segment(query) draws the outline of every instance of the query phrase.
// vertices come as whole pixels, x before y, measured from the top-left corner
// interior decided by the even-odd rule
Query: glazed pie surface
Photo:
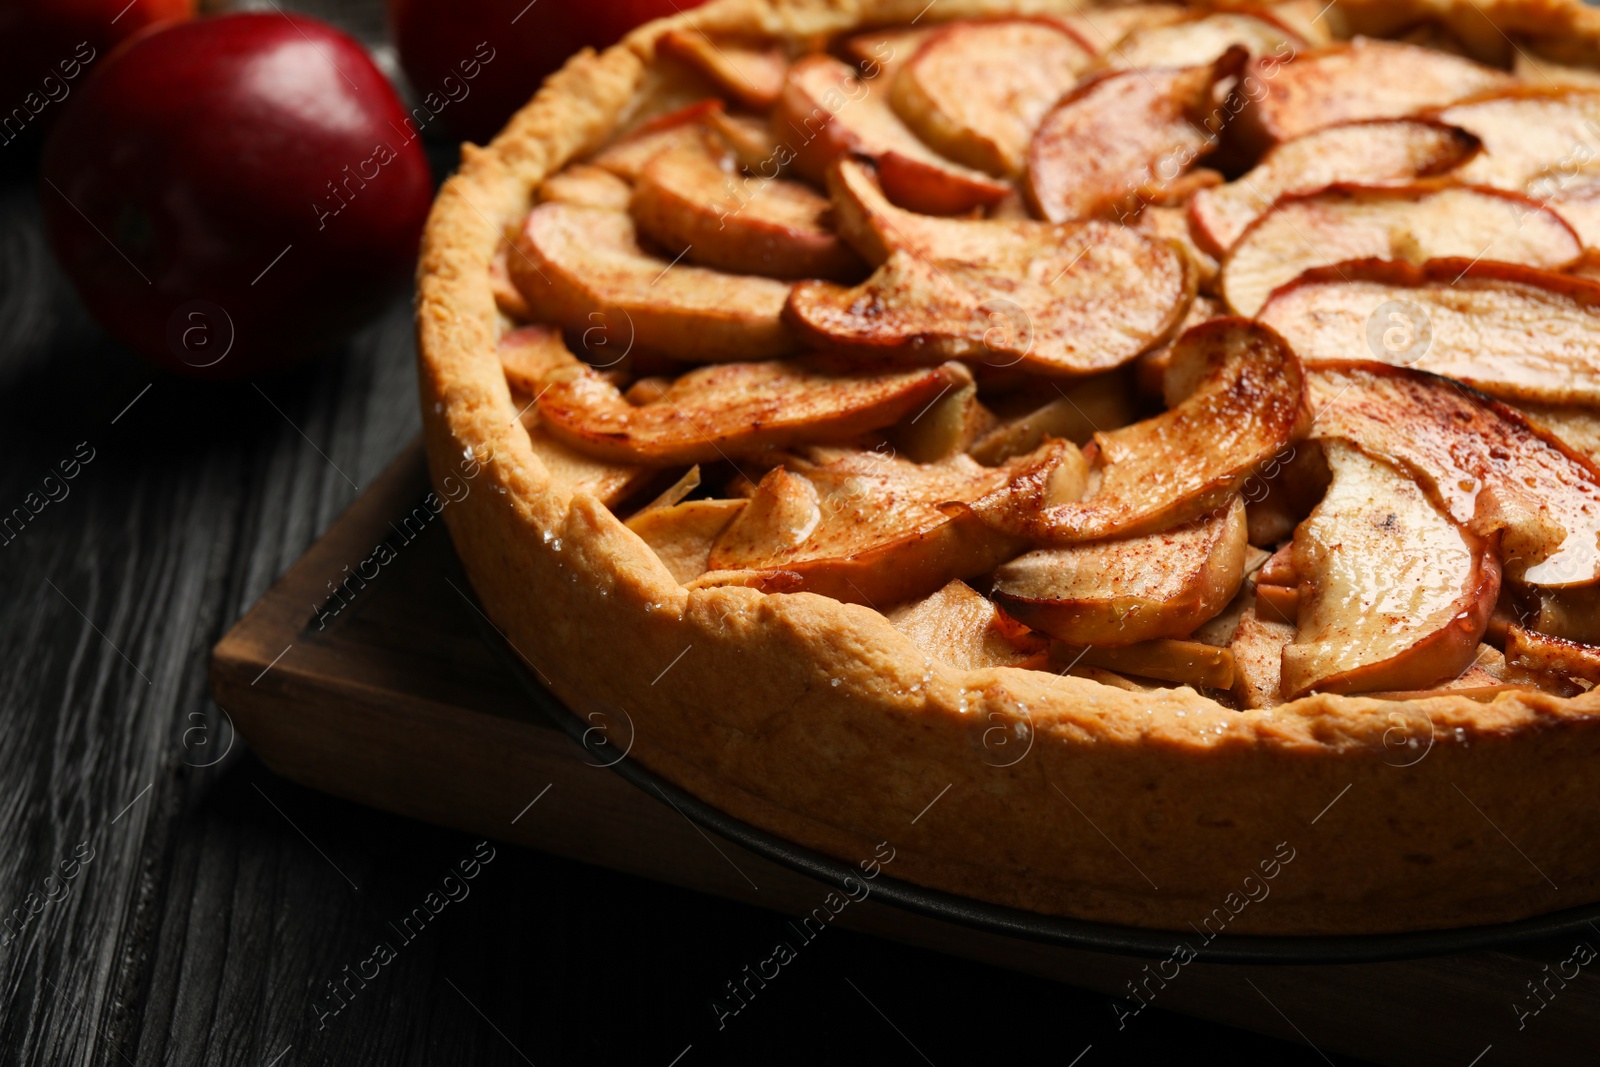
[[[1600,862],[1590,851],[1600,659],[1600,328],[1600,29],[1579,5],[1501,3],[1493,39],[1451,5],[1171,5],[844,5],[721,0],[568,64],[487,149],[468,148],[429,225],[419,304],[424,412],[435,477],[481,462],[494,488],[452,508],[451,531],[485,608],[558,694],[650,767],[738,817],[844,859],[878,839],[903,845],[899,877],[1032,910],[1176,929],[1221,909],[1230,932],[1347,932],[1430,928],[1522,917],[1600,898]],[[1272,879],[1272,904],[1234,909],[1242,879]]]

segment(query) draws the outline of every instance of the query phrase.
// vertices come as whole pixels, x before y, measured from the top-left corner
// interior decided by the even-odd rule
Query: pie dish
[[[444,515],[484,610],[557,696],[652,771],[745,822],[846,861],[892,843],[896,877],[1008,906],[1111,923],[1216,934],[1327,934],[1434,929],[1505,921],[1600,900],[1600,720],[1600,302],[1589,164],[1600,141],[1600,12],[1549,0],[1193,6],[718,0],[568,62],[487,148],[468,145],[432,211],[419,270],[418,322],[424,430],[434,480],[469,478]]]

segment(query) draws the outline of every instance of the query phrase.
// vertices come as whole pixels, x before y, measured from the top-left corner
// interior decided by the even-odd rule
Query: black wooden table
[[[779,916],[388,816],[303,790],[269,773],[230,734],[206,690],[210,646],[418,430],[409,303],[404,296],[335,355],[286,376],[238,386],[202,386],[150,372],[97,330],[55,266],[43,238],[27,159],[2,159],[0,187],[0,518],[32,503],[39,511],[0,536],[0,1063],[49,1065],[651,1064],[867,1062],[952,1064],[1016,1060],[1045,1048],[1053,1064],[1148,1063],[1201,1051],[1236,1062],[1333,1063],[1340,1057],[1151,1010],[1119,1030],[1111,1002],[1064,987],[835,931],[721,1031],[708,1004],[728,978],[767,953],[784,928]],[[491,855],[467,890],[411,941],[391,934],[386,921],[422,904],[461,860]],[[379,940],[396,946],[373,978],[368,963]]]

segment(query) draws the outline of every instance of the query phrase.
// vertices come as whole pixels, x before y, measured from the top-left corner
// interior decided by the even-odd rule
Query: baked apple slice
[[[935,464],[918,464],[877,452],[851,452],[800,472],[775,467],[761,479],[747,507],[718,539],[709,557],[710,572],[701,582],[715,582],[719,573],[769,575],[786,591],[812,591],[841,601],[885,607],[927,594],[954,579],[983,574],[1021,549],[1023,542],[977,522],[968,514],[947,515],[939,505],[978,498],[1003,486],[1013,474],[1009,468],[985,468],[960,453]]]
[[[1204,66],[1112,72],[1090,80],[1069,94],[1045,116],[1028,148],[1025,189],[1034,212],[1051,221],[1098,217],[1121,218],[1179,178],[1213,147],[1215,136],[1202,125],[1217,80],[1238,62]]]
[[[573,366],[576,362],[558,331],[546,326],[526,326],[502,335],[498,351],[517,415],[528,434],[530,446],[556,483],[574,491],[588,492],[609,507],[617,504],[642,487],[652,474],[651,468],[637,464],[599,459],[576,450],[549,433],[539,417],[535,401],[547,375],[556,370]]]
[[[1257,317],[1279,331],[1306,364],[1364,358],[1369,354],[1389,362],[1443,375],[1505,400],[1600,406],[1600,282],[1507,264],[1445,258],[1420,265],[1382,261],[1353,263],[1312,271],[1274,292]]]
[[[722,38],[714,40],[699,31],[687,28],[668,31],[657,40],[658,50],[685,63],[700,73],[721,93],[750,110],[765,111],[772,107],[781,91],[789,63],[784,49],[779,43]]]
[[[1237,10],[1193,15],[1182,20],[1164,25],[1136,28],[1127,34],[1105,53],[1100,64],[1111,69],[1169,68],[1210,64],[1233,48],[1241,48],[1252,56],[1273,56],[1283,60],[1306,48],[1308,44],[1299,35],[1264,11]]]
[[[973,443],[968,453],[980,462],[991,465],[1034,451],[1048,438],[1059,438],[1083,445],[1097,432],[1120,428],[1135,420],[1133,401],[1124,376],[1120,374],[1103,374],[1065,385],[1056,385],[1059,396],[1045,404],[996,426]]]
[[[1537,672],[1563,678],[1579,678],[1591,683],[1600,683],[1600,647],[1529,630],[1513,625],[1507,629],[1505,655],[1507,665],[1517,669]]]
[[[1173,339],[1141,355],[1134,367],[1135,380],[1141,392],[1153,398],[1164,399],[1166,370],[1170,363],[1173,349],[1184,332],[1193,327],[1216,318],[1228,316],[1227,310],[1218,300],[1204,296],[1196,296],[1191,303],[1179,332]]]
[[[912,133],[893,111],[883,86],[861,80],[847,64],[826,55],[811,55],[792,65],[772,119],[782,141],[794,148],[793,164],[801,174],[821,183],[834,159],[851,152],[873,158],[888,196],[897,204],[931,214],[954,214],[995,203],[1009,192],[1009,186],[979,171],[939,156]]]
[[[1023,168],[1030,140],[1047,111],[1073,87],[1092,54],[1061,22],[1047,19],[1006,18],[950,23],[930,35],[893,78],[891,105],[909,128],[939,152],[970,167],[1001,177],[1018,175]]]
[[[1333,186],[1318,192],[1282,198],[1243,232],[1221,265],[1221,288],[1226,301],[1237,314],[1256,315],[1272,291],[1310,269],[1358,259],[1397,259],[1416,262],[1445,257],[1465,257],[1560,270],[1581,258],[1583,248],[1569,225],[1553,212],[1523,196],[1487,188],[1414,186],[1384,187]]]
[[[591,157],[589,163],[629,182],[635,181],[645,165],[660,152],[675,145],[701,138],[713,117],[725,111],[721,100],[710,99],[701,101],[647,120]]]
[[[802,361],[722,364],[699,368],[675,380],[648,403],[632,405],[617,388],[593,370],[578,364],[547,376],[538,402],[540,414],[549,432],[591,456],[663,466],[703,462],[806,442],[836,440],[891,425],[929,404],[937,395],[970,376],[960,366],[876,372],[849,368],[825,357]]]
[[[1157,639],[1132,645],[1107,647],[1077,646],[1062,642],[1053,642],[1051,652],[1052,666],[1061,663],[1102,668],[1128,675],[1171,682],[1198,688],[1229,689],[1233,685],[1236,671],[1232,652],[1228,649],[1182,639]]]
[[[1312,431],[1317,438],[1341,438],[1410,472],[1455,522],[1486,540],[1498,534],[1507,577],[1544,590],[1590,586],[1600,580],[1600,468],[1508,406],[1465,389],[1448,379],[1382,363],[1323,363],[1306,370],[1315,416]]]
[[[1196,192],[1189,206],[1189,219],[1196,242],[1212,255],[1223,256],[1253,220],[1265,213],[1281,195],[1308,193],[1336,182],[1404,184],[1455,169],[1479,152],[1479,139],[1459,128],[1429,119],[1376,119],[1326,127],[1272,148],[1254,168],[1235,181]]]
[[[1600,125],[1600,90],[1520,85],[1512,89],[1438,110],[1438,119],[1468,130],[1482,141],[1485,150],[1464,166],[1456,176],[1462,181],[1526,193],[1542,201],[1572,181],[1593,157],[1592,145]]]
[[[628,209],[634,191],[629,181],[606,169],[592,164],[573,164],[545,180],[539,187],[537,198],[538,202],[556,201],[592,207],[623,211]]]
[[[1137,230],[1153,238],[1171,241],[1183,250],[1195,273],[1197,289],[1200,293],[1215,294],[1219,274],[1220,262],[1193,239],[1186,206],[1151,203],[1144,207],[1130,224]],[[1203,168],[1186,176],[1192,178],[1202,173],[1213,175],[1217,173]]]
[[[864,266],[827,223],[832,208],[827,198],[798,181],[742,175],[733,157],[707,137],[681,143],[656,155],[642,170],[632,193],[631,214],[640,232],[664,249],[684,249],[685,261],[726,271],[785,279],[819,278],[851,282],[865,274]]]
[[[938,28],[928,24],[917,26],[889,27],[864,31],[846,38],[840,46],[842,54],[855,64],[863,79],[881,79],[878,88],[887,85],[902,66]]]
[[[695,499],[666,506],[648,507],[628,519],[625,525],[644,540],[680,584],[686,584],[698,578],[708,570],[707,561],[715,540],[748,503],[743,499]]]
[[[513,281],[537,316],[578,332],[601,328],[608,338],[625,338],[655,352],[695,361],[774,358],[789,354],[797,346],[780,319],[791,286],[775,279],[732,274],[660,259],[640,248],[632,219],[624,212],[549,201],[534,208],[525,221],[508,264]]]
[[[1060,19],[1096,54],[1109,52],[1128,35],[1137,31],[1182,22],[1190,13],[1182,4],[1156,3],[1135,3],[1123,5],[1087,6]]]
[[[830,173],[840,232],[878,270],[860,286],[846,288],[819,282],[798,283],[785,315],[798,334],[817,347],[926,363],[961,358],[1038,373],[1075,376],[1115,368],[1162,340],[1176,327],[1193,291],[1192,271],[1181,249],[1103,221],[1057,224],[1024,221],[943,219],[911,213],[891,206],[859,161],[843,160]]]
[[[1256,59],[1245,69],[1241,80],[1261,86],[1259,93],[1246,96],[1229,133],[1249,152],[1256,155],[1275,145],[1321,128],[1361,119],[1401,117],[1514,84],[1509,74],[1442,51],[1404,43],[1358,38],[1350,42],[1303,53],[1286,63],[1273,56]]]
[[[958,670],[973,670],[994,667],[1044,668],[1048,659],[1048,641],[1005,616],[995,605],[958,579],[926,597],[887,612],[887,619],[924,653]]]
[[[1260,618],[1252,606],[1244,611],[1228,645],[1233,657],[1235,669],[1232,691],[1242,706],[1251,709],[1273,708],[1282,702],[1282,661],[1284,648],[1295,638],[1296,628],[1292,622],[1278,622]]]
[[[1025,624],[1073,645],[1121,646],[1159,638],[1184,638],[1230,603],[1242,582],[1246,548],[1245,510],[1242,499],[1235,495],[1225,506],[1194,521],[1156,534],[1037,549],[1005,564],[995,572],[992,595],[1005,611]]]
[[[1600,412],[1588,407],[1526,403],[1518,403],[1517,407],[1525,414],[1533,425],[1547,432],[1590,461],[1600,465]]]
[[[1222,317],[1190,329],[1177,341],[1165,381],[1172,408],[1150,419],[1094,436],[1090,492],[1081,500],[1055,505],[1042,499],[1035,482],[1021,476],[1003,490],[972,505],[985,522],[1040,543],[1067,543],[1157,532],[1204,515],[1226,504],[1258,469],[1304,435],[1310,422],[1303,371],[1292,350],[1273,330],[1248,320]]]
[[[977,440],[993,428],[996,418],[979,399],[977,382],[965,366],[958,363],[945,364],[956,380],[947,390],[908,420],[899,424],[889,433],[889,441],[906,457],[916,462],[933,462],[958,452],[968,452]]]
[[[1315,691],[1344,693],[1386,690],[1420,690],[1462,674],[1473,662],[1500,590],[1500,569],[1490,542],[1469,532],[1436,505],[1410,475],[1339,440],[1327,440],[1324,451],[1333,476],[1328,494],[1296,532],[1293,550],[1294,569],[1302,581],[1296,639],[1283,649],[1282,690],[1287,700]]]

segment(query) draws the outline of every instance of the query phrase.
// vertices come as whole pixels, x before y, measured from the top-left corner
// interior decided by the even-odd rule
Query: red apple
[[[118,43],[149,25],[192,17],[195,0],[7,0],[0,4],[0,146],[20,139],[31,140],[50,127],[65,100],[78,88],[88,70]]]
[[[701,0],[412,0],[388,0],[390,20],[403,67],[420,101],[413,121],[420,128],[435,120],[455,135],[485,144],[538,89],[543,79],[584,46],[607,47],[639,24],[697,6]]]
[[[45,146],[39,193],[51,245],[92,313],[109,332],[156,364],[204,377],[234,378],[285,365],[313,353],[362,321],[408,276],[431,198],[431,175],[420,141],[404,129],[405,111],[391,86],[357,42],[314,19],[262,12],[202,19],[141,35],[104,59],[71,99]]]

